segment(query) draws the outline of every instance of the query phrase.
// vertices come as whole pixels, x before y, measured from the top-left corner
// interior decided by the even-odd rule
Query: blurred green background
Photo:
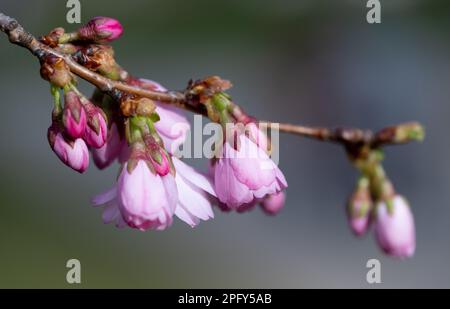
[[[335,126],[344,125],[377,129],[390,124],[417,119],[426,126],[428,135],[424,143],[387,149],[386,167],[398,190],[410,200],[416,216],[418,247],[414,259],[402,262],[383,257],[369,235],[362,240],[354,239],[345,223],[345,199],[352,189],[357,175],[346,160],[344,152],[336,146],[283,135],[281,141],[280,164],[289,182],[287,206],[279,216],[270,218],[257,211],[241,215],[215,212],[216,218],[193,229],[178,220],[169,231],[143,233],[132,230],[118,230],[101,222],[100,211],[90,206],[89,198],[112,185],[117,172],[117,165],[101,173],[92,166],[86,174],[79,175],[64,167],[49,148],[46,138],[52,103],[47,84],[39,78],[39,64],[26,50],[10,45],[2,34],[0,41],[0,88],[1,92],[0,151],[0,288],[71,288],[247,288],[374,287],[366,283],[366,261],[374,257],[382,260],[382,284],[375,287],[450,287],[450,243],[448,239],[450,232],[450,142],[450,86],[450,13],[448,1],[382,0],[382,24],[369,26],[365,18],[367,9],[363,0],[331,1],[306,0],[278,1],[246,0],[182,1],[168,0],[82,1],[82,22],[98,15],[111,16],[120,20],[125,28],[124,36],[114,44],[118,61],[135,75],[157,80],[168,88],[183,89],[189,79],[216,74],[233,81],[232,96],[250,113],[260,118],[313,125]],[[66,23],[66,1],[36,1],[0,0],[0,11],[15,17],[34,34],[40,35],[59,25],[70,31],[77,27]],[[82,285],[66,284],[66,261],[73,258],[81,260]],[[195,161],[196,166],[205,165],[204,161]],[[83,85],[88,95],[91,87]]]

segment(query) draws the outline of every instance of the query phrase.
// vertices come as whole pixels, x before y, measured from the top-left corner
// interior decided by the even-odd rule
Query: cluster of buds
[[[74,88],[67,86],[64,90],[64,107],[61,106],[60,93],[57,88],[53,88],[53,94],[55,98],[55,104],[52,115],[52,123],[48,130],[48,138],[50,145],[62,162],[82,174],[88,168],[89,162],[89,156],[88,147],[91,149],[101,149],[106,143],[108,134],[107,119],[102,109],[95,105],[81,94]]]
[[[370,150],[360,157],[354,160],[355,166],[360,170],[361,174],[354,191],[349,200],[347,210],[349,225],[354,234],[358,236],[362,236],[368,232],[372,224],[375,226],[374,230],[376,242],[382,250],[387,254],[401,259],[410,257],[414,254],[416,245],[415,238],[415,227],[413,215],[408,203],[404,197],[395,192],[394,187],[391,182],[387,177],[381,163],[383,156],[380,150]],[[399,127],[398,131],[408,130],[411,128]]]

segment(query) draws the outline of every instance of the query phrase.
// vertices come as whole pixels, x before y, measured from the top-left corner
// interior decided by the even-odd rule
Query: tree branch
[[[63,54],[37,40],[33,35],[28,32],[14,19],[0,12],[0,30],[7,35],[11,43],[21,46],[29,50],[32,54],[41,59],[49,55],[53,55],[63,59],[72,73],[92,84],[104,92],[111,92],[118,90],[127,93],[136,95],[175,106],[202,115],[207,116],[204,106],[192,103],[187,92],[175,91],[162,92],[154,91],[130,85],[120,81],[116,81],[109,79],[90,70],[74,61],[70,55]],[[277,128],[282,132],[308,137],[321,141],[333,142],[342,144],[348,148],[355,145],[363,145],[372,148],[378,148],[385,145],[394,144],[400,144],[423,138],[423,129],[419,123],[412,123],[386,128],[375,134],[371,131],[354,128],[340,128],[332,129],[317,127],[311,127],[282,123],[281,124],[266,121],[259,123],[265,127]],[[238,121],[244,119],[248,119],[248,117],[239,106],[233,103],[232,110],[233,117]],[[406,127],[414,129],[417,134],[411,134],[407,133],[403,138],[397,138],[397,129]]]

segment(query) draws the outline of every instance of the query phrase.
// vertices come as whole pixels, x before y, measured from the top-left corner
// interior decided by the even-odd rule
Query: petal
[[[104,208],[102,214],[102,219],[105,224],[108,224],[116,220],[120,213],[119,210],[117,203],[114,201],[110,201]]]
[[[180,205],[176,207],[175,214],[178,218],[186,223],[192,227],[194,227],[198,224],[200,220],[194,216],[192,215],[183,208],[184,207]]]
[[[182,177],[176,177],[176,181],[178,189],[179,195],[179,204],[181,204],[186,211],[195,216],[203,220],[207,220],[214,217],[213,212],[209,201],[205,194],[202,194],[202,191],[198,190],[190,184],[186,183]]]
[[[177,172],[177,177],[180,176],[186,181],[193,185],[194,185],[207,192],[215,197],[217,196],[213,186],[212,180],[199,172],[179,159],[175,157],[172,157],[173,164]]]
[[[102,193],[94,197],[93,197],[91,201],[94,206],[97,206],[105,204],[108,202],[109,202],[116,198],[117,192],[116,186],[114,186],[114,187],[105,192]]]

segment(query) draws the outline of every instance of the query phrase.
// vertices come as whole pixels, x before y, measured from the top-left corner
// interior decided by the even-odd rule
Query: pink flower
[[[121,36],[123,32],[123,28],[119,21],[115,19],[107,17],[94,17],[84,26],[78,30],[78,32],[80,39],[94,41],[100,43],[105,43],[110,42],[117,39]]]
[[[74,141],[66,140],[61,133],[52,126],[48,129],[48,138],[50,145],[55,153],[63,163],[75,170],[82,173],[86,170],[89,164],[89,154],[88,149],[84,141],[78,138]]]
[[[252,202],[255,198],[260,199],[266,197],[264,196],[278,193],[288,186],[283,174],[266,153],[247,137],[242,134],[239,137],[240,145],[239,150],[235,150],[227,141],[224,146],[222,158],[217,161],[214,170],[215,187],[218,198],[221,202],[226,204],[231,208],[236,209],[245,204]]]
[[[65,102],[63,114],[63,123],[66,131],[69,136],[75,139],[83,136],[86,126],[86,113],[81,103],[79,96],[73,91],[70,91],[65,94]]]
[[[160,117],[160,121],[155,123],[155,127],[164,143],[166,150],[171,154],[175,154],[178,148],[185,142],[186,136],[190,129],[190,123],[177,109],[164,103],[156,102],[157,106],[156,111]],[[158,83],[147,79],[140,79],[134,82],[139,86],[146,89],[163,92],[168,90]]]
[[[415,227],[413,215],[407,202],[402,196],[396,195],[391,199],[392,212],[389,211],[388,206],[384,201],[379,203],[376,207],[376,211],[375,234],[378,244],[385,253],[400,258],[407,258],[413,256],[416,244],[415,239]]]
[[[99,169],[103,169],[109,166],[112,162],[118,158],[123,148],[123,147],[127,147],[125,139],[121,139],[117,127],[117,126],[114,122],[108,132],[107,140],[103,146],[99,148],[95,149],[95,148],[91,149],[93,155],[93,159],[95,164]]]
[[[107,122],[103,113],[102,110],[91,103],[89,101],[85,106],[87,114],[87,124],[84,134],[84,139],[88,145],[94,148],[101,148],[105,144],[107,137]]]
[[[174,178],[170,173],[162,177],[151,172],[145,161],[139,160],[136,164],[135,168],[130,172],[128,170],[130,163],[125,164],[120,174],[116,188],[109,191],[94,198],[93,203],[96,205],[107,204],[104,210],[103,217],[104,221],[108,223],[115,221],[118,226],[122,226],[123,221],[129,226],[143,231],[148,230],[163,230],[172,225],[173,217],[178,199],[177,187]]]
[[[275,215],[279,213],[282,209],[284,207],[286,196],[285,198],[285,194],[283,191],[276,194],[273,194],[266,197],[260,204],[264,212],[269,215]]]
[[[194,227],[202,220],[208,220],[215,217],[214,216],[211,205],[210,198],[211,196],[216,197],[212,183],[210,179],[196,171],[191,167],[187,165],[174,156],[172,159],[177,172],[175,178],[178,190],[178,201],[175,213],[177,217],[191,226]]]

